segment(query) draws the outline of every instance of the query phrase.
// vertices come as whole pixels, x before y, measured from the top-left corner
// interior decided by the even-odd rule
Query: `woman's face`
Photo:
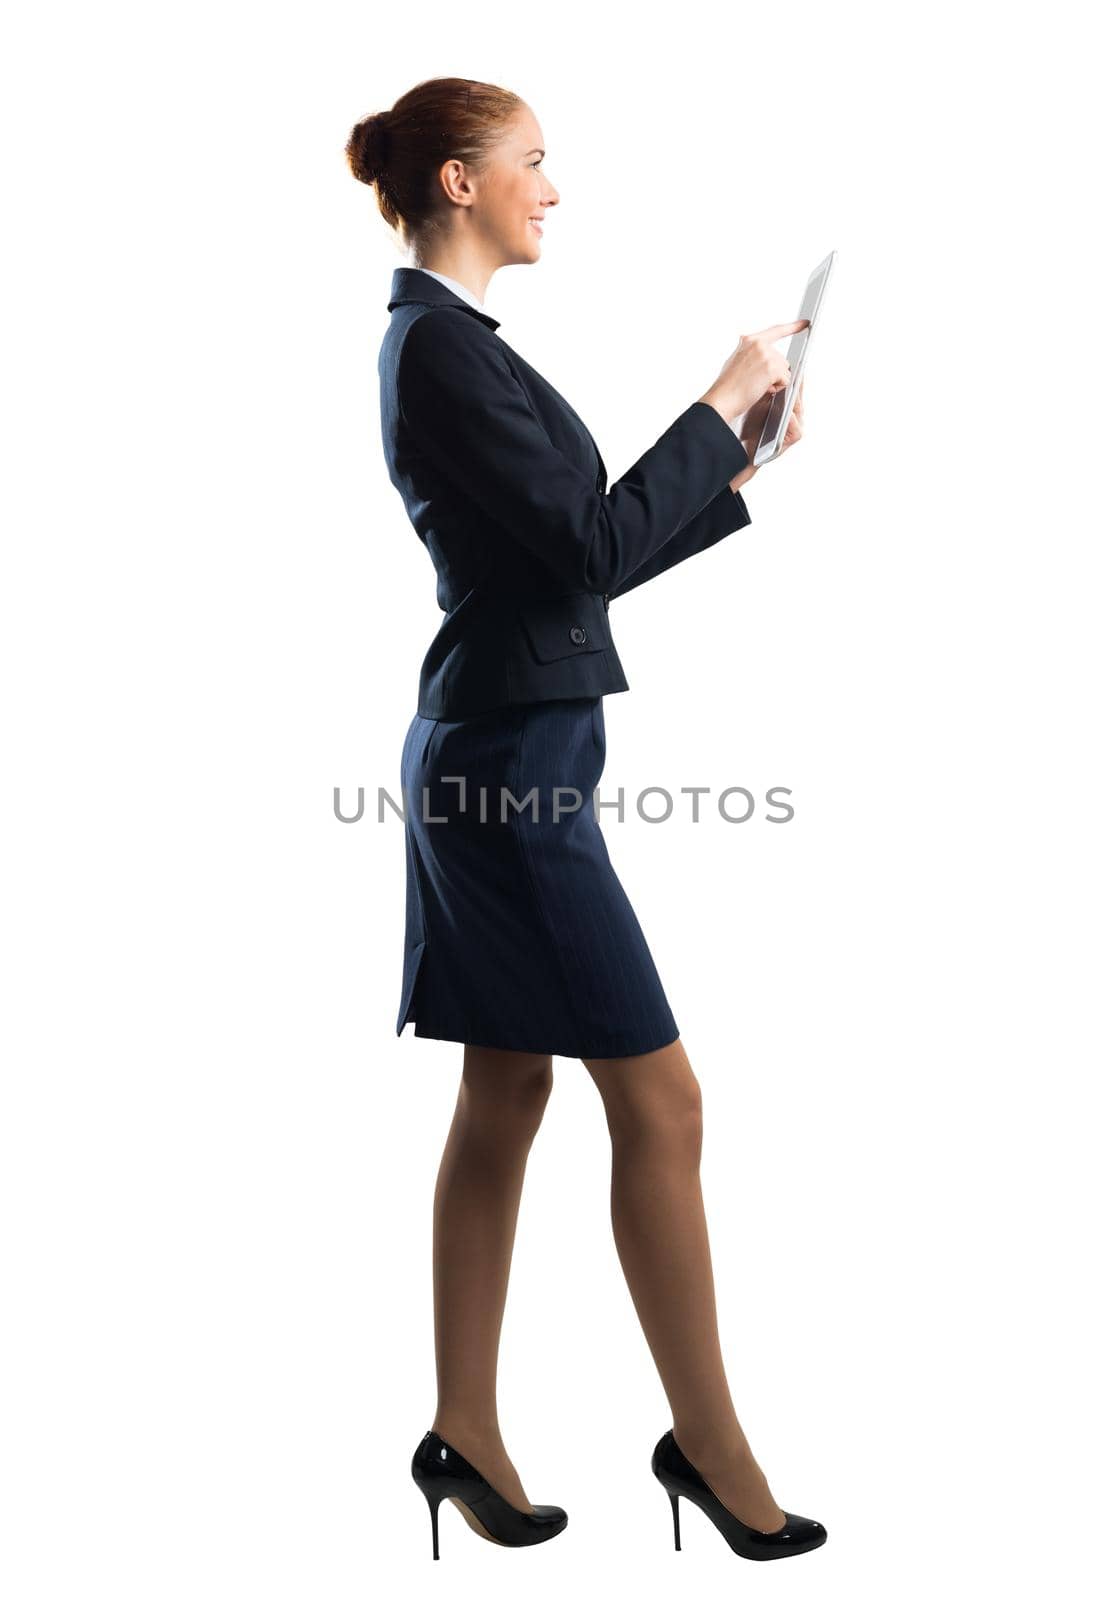
[[[481,242],[498,265],[535,262],[539,260],[544,216],[559,201],[559,194],[543,172],[543,135],[536,119],[528,107],[524,107],[508,122],[504,139],[489,153],[486,169],[477,176],[473,220]]]

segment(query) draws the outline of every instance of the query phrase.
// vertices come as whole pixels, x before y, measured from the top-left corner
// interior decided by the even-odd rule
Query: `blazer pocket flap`
[[[549,597],[524,604],[520,609],[520,617],[535,658],[542,663],[578,655],[595,653],[604,649],[609,641],[609,627],[601,597],[583,592]]]

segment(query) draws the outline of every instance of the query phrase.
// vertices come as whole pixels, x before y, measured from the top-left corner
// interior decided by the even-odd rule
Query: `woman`
[[[434,1421],[413,1456],[412,1474],[430,1504],[434,1558],[438,1558],[438,1504],[450,1497],[476,1532],[506,1546],[542,1542],[568,1523],[561,1507],[531,1503],[502,1443],[495,1400],[498,1346],[524,1168],[552,1086],[552,1054],[582,1058],[602,1097],[612,1140],[612,1223],[622,1266],[671,1407],[673,1425],[655,1446],[652,1469],[669,1494],[679,1550],[678,1496],[702,1506],[738,1555],[765,1560],[819,1547],[826,1529],[778,1507],[736,1417],[723,1367],[700,1182],[701,1095],[641,928],[611,864],[592,801],[605,759],[602,695],[629,688],[610,634],[609,601],[750,522],[740,492],[772,393],[789,382],[789,366],[774,343],[807,324],[793,321],[742,339],[705,395],[690,404],[610,492],[597,446],[571,406],[501,338],[482,301],[495,269],[539,260],[543,222],[560,198],[543,171],[543,134],[530,108],[508,90],[470,80],[432,79],[354,127],[346,150],[352,173],[375,189],[381,213],[407,244],[415,265],[396,269],[379,363],[383,444],[389,473],[436,567],[443,622],[422,663],[418,709],[405,736],[401,770],[406,816],[406,933],[398,1035],[410,1019],[417,1035],[463,1043],[463,1078],[434,1196],[434,1297],[438,1396]],[[799,403],[787,442],[802,433]]]

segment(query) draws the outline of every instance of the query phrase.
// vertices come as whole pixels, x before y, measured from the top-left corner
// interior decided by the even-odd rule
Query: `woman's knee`
[[[547,1055],[465,1046],[461,1091],[469,1106],[489,1118],[535,1127],[543,1116],[553,1085],[553,1057]]]
[[[585,1062],[600,1092],[613,1139],[638,1138],[653,1139],[698,1153],[704,1124],[701,1087],[678,1040],[672,1045],[646,1055]]]

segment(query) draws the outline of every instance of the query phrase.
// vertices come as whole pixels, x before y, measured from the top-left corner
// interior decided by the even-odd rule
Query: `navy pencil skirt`
[[[624,1056],[652,1051],[680,1036],[638,918],[613,868],[592,799],[606,760],[602,696],[509,706],[464,720],[442,721],[414,715],[405,736],[401,764],[406,853],[406,909],[402,989],[396,1032],[412,1021],[417,1036],[576,1058]]]

